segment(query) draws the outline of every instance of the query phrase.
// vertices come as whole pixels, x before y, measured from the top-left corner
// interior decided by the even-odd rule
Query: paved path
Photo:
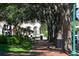
[[[38,53],[37,56],[68,56],[68,52],[67,54],[62,52],[61,51],[56,49],[53,45],[54,44],[47,42],[49,41],[43,40],[39,40],[38,42],[37,40],[33,46],[33,50],[30,51]]]
[[[42,50],[35,50],[35,52],[26,52],[22,53],[24,52],[19,53],[9,52],[8,53],[6,52],[2,53],[4,52],[1,53],[0,51],[0,56],[69,56],[67,54],[58,52],[56,51],[54,51],[50,52],[52,51]],[[34,51],[34,50],[33,49],[33,51]]]

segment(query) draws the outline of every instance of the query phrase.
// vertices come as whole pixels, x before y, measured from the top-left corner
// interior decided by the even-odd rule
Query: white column
[[[12,35],[14,35],[13,29],[14,27],[12,24],[11,28],[12,26]]]
[[[0,25],[0,36],[2,33],[2,27]]]
[[[40,28],[38,26],[37,31],[37,35],[41,34],[40,33]]]
[[[0,23],[0,35],[2,34],[2,30],[5,23],[6,25],[6,22],[2,21]]]

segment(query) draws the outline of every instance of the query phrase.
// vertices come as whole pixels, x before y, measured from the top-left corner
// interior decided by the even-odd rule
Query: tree
[[[71,15],[72,7],[73,4],[40,4],[42,6],[40,7],[43,12],[42,12],[42,15],[43,17],[41,17],[42,18],[42,22],[43,20],[46,21],[47,25],[48,25],[48,39],[52,42],[53,37],[52,37],[53,36],[52,33],[53,33],[53,25],[55,25],[55,27],[56,29],[55,30],[56,32],[55,32],[55,37],[56,37],[58,31],[61,30],[63,34],[63,48],[66,48],[66,50],[71,49],[71,16],[73,16]],[[54,40],[56,41],[55,39],[57,38],[54,39],[53,42],[54,42]],[[66,47],[64,47],[65,45]],[[41,16],[41,14],[40,15]],[[43,18],[44,17],[44,18]],[[63,50],[64,50],[64,49]]]
[[[68,31],[67,32],[65,31],[66,29],[71,31],[70,27],[71,27],[71,12],[70,12],[72,8],[71,9],[72,4],[28,4],[30,9],[29,13],[31,14],[27,14],[31,17],[27,17],[31,19],[31,20],[35,19],[39,20],[41,22],[45,22],[47,24],[48,28],[48,39],[51,43],[52,42],[56,43],[53,41],[57,41],[54,39],[56,39],[57,33],[60,29],[62,31],[64,36],[63,35],[64,39],[66,39],[67,39]],[[54,33],[55,31],[55,37],[53,37],[53,29],[55,26]],[[66,20],[68,21],[66,23],[62,23]],[[64,35],[64,33],[67,33],[67,35]],[[68,26],[69,24],[70,26]],[[27,10],[27,9],[26,8],[26,10]],[[63,25],[64,25],[64,26],[63,27]],[[71,33],[71,32],[70,31],[70,33]],[[53,27],[53,26],[54,26],[54,27]],[[65,38],[65,37],[66,37],[66,38]],[[65,40],[64,40],[64,41],[65,41]]]
[[[71,13],[72,7],[71,9],[72,4],[65,4],[59,3],[61,4],[52,3],[54,4],[50,3],[51,4],[47,3],[43,3],[39,4],[41,3],[37,3],[35,4],[3,4],[5,5],[1,4],[0,7],[1,5],[0,10],[1,14],[0,12],[0,18],[2,19],[6,19],[6,21],[7,21],[9,25],[14,24],[17,28],[17,24],[20,22],[21,23],[23,21],[27,22],[27,21],[31,20],[29,21],[34,21],[36,19],[40,21],[41,22],[45,22],[47,24],[48,34],[48,40],[51,42],[55,43],[57,41],[55,40],[57,36],[59,30],[61,30],[63,34],[64,43],[66,42],[67,44],[66,40],[68,40],[68,35],[67,37],[69,30],[71,34],[71,27],[70,29],[71,25]],[[53,35],[54,32],[54,37]],[[66,21],[67,19],[67,23]],[[67,28],[67,32],[66,30]],[[64,45],[66,44],[62,44]]]
[[[10,36],[11,34],[11,30],[12,32],[11,25],[14,25],[16,28],[19,22],[27,20],[26,18],[28,18],[26,14],[25,15],[26,8],[21,5],[23,4],[19,5],[21,4],[0,4],[1,7],[0,8],[1,12],[0,17],[1,19],[7,22],[10,27]]]

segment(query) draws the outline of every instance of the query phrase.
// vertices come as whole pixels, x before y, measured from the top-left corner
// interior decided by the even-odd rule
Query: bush
[[[22,47],[25,49],[30,49],[31,48],[31,44],[28,42],[23,42]]]
[[[0,44],[5,44],[8,45],[6,44],[11,45],[15,46],[13,45],[21,47],[25,49],[31,49],[32,45],[31,47],[31,42],[29,38],[30,37],[21,37],[16,35],[14,36],[7,36],[1,35],[0,38]]]
[[[19,45],[19,41],[20,43],[19,39],[15,36],[11,36],[13,37],[7,37],[7,40],[8,44],[13,45]]]
[[[21,44],[24,49],[31,49],[32,45],[31,44],[30,38],[28,37],[24,37],[26,38],[21,37],[22,38],[21,43]]]
[[[0,44],[7,44],[7,36],[1,35],[0,36]]]

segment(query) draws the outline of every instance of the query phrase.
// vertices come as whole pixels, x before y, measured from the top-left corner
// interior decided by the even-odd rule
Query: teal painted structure
[[[73,6],[73,11],[72,22],[73,20],[72,25],[73,25],[72,28],[72,35],[73,33],[72,40],[72,49],[71,56],[76,56],[77,54],[76,49],[76,45],[75,34],[76,26],[75,28],[76,24],[75,26],[76,14],[76,3],[74,3]]]

